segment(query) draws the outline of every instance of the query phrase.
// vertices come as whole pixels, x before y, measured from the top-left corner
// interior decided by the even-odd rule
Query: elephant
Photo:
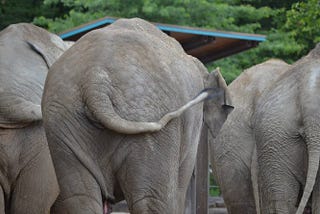
[[[259,201],[261,213],[294,213],[299,214],[303,213],[309,198],[312,203],[312,213],[320,213],[319,204],[319,178],[318,174],[320,150],[320,98],[317,93],[320,91],[320,44],[318,44],[309,54],[300,59],[281,75],[278,79],[260,98],[252,118],[253,129],[256,147],[256,173],[259,190]],[[312,192],[312,200],[310,197]]]
[[[52,213],[78,213],[109,213],[112,204],[125,199],[131,214],[156,213],[173,213],[180,214],[184,212],[185,195],[194,167],[199,139],[202,128],[209,127],[210,133],[216,135],[232,108],[227,86],[219,70],[209,73],[203,64],[197,59],[186,54],[178,42],[161,31],[157,27],[146,21],[138,18],[120,19],[108,26],[88,33],[82,37],[53,64],[47,77],[42,101],[43,121],[61,192],[52,208]]]
[[[277,59],[270,59],[262,63],[254,66],[241,73],[228,87],[231,97],[233,105],[235,108],[230,114],[216,137],[209,141],[211,168],[212,166],[213,175],[219,186],[227,208],[228,212],[232,214],[251,213],[256,213],[255,199],[254,192],[254,187],[251,181],[251,164],[255,142],[253,134],[253,127],[251,123],[251,117],[255,110],[255,106],[263,93],[291,66],[281,60]]]
[[[54,62],[68,47],[57,35],[52,34],[41,28],[31,24],[24,23],[10,25],[0,32],[0,213],[8,213],[20,214],[24,213],[33,214],[48,214],[52,205],[58,194],[59,189],[49,149],[42,124],[41,100],[45,79],[49,68]]]

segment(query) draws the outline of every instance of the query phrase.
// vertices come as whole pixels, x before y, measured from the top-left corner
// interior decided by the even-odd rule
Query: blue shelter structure
[[[259,45],[259,43],[266,40],[266,36],[257,34],[249,34],[232,32],[212,30],[174,25],[158,23],[153,23],[161,30],[178,41],[187,53],[197,58],[204,63],[208,63],[255,47]],[[103,18],[87,23],[59,34],[62,39],[66,40],[75,41],[88,32],[92,30],[107,26],[119,18],[107,17],[103,17]]]

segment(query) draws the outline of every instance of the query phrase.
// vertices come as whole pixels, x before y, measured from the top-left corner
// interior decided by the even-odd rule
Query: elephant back
[[[286,72],[290,67],[290,65],[283,61],[279,59],[269,59],[269,60],[251,67],[243,71],[229,86],[229,88],[232,94],[232,98],[233,102],[242,105],[252,105],[252,101],[256,99],[266,90],[271,87],[282,74]]]

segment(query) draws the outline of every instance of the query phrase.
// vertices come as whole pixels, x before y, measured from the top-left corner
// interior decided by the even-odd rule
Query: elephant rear
[[[50,33],[45,30],[31,24],[23,23],[11,25],[0,32],[0,142],[0,186],[0,213],[15,213],[20,214],[28,212],[30,214],[49,213],[50,209],[58,194],[59,189],[44,130],[42,126],[41,101],[43,87],[48,70],[48,68],[67,48],[63,41],[56,35]]]
[[[59,183],[62,187],[60,196],[54,207],[56,214],[66,209],[72,213],[102,212],[104,206],[125,198],[132,213],[183,213],[186,190],[193,170],[203,119],[203,104],[209,96],[209,92],[214,91],[208,110],[217,109],[216,113],[225,112],[222,108],[226,101],[226,85],[219,71],[209,75],[205,67],[196,59],[187,55],[178,43],[151,24],[140,19],[122,19],[107,27],[88,33],[76,42],[51,68],[46,82],[42,105],[45,127],[57,172]],[[211,89],[203,92],[204,87]],[[71,189],[70,185],[76,187]]]
[[[203,66],[201,71],[190,56],[186,56],[181,47],[177,42],[165,35],[149,23],[134,19],[130,21],[121,20],[107,28],[91,32],[83,37],[77,42],[52,66],[46,82],[42,105],[44,116],[44,120],[49,142],[62,191],[58,204],[54,207],[55,212],[59,212],[59,207],[64,206],[71,212],[83,212],[90,207],[97,210],[102,210],[103,199],[107,201],[119,200],[125,196],[133,213],[160,212],[181,213],[183,209],[179,204],[184,202],[183,197],[192,172],[196,148],[201,126],[202,116],[202,103],[184,114],[181,119],[177,119],[169,124],[158,133],[150,133],[143,128],[154,125],[153,121],[157,121],[168,112],[178,109],[198,94],[204,87],[202,76],[207,72]],[[69,169],[69,172],[81,168],[80,174],[91,180],[91,185],[101,189],[95,195],[91,190],[92,197],[100,201],[96,206],[85,203],[72,210],[63,199],[73,193],[63,187],[70,185],[80,186],[77,191],[81,190],[82,183],[71,184],[62,182],[62,178],[70,175],[65,169],[61,168],[62,160],[59,156],[61,152],[60,146],[65,151],[70,151],[63,156],[69,156],[69,164],[79,160],[79,167]],[[122,191],[109,184],[110,180],[120,184]],[[177,194],[178,182],[181,189],[181,197]],[[111,151],[120,152],[113,155],[113,160],[110,156]],[[129,172],[131,179],[126,180],[125,174]],[[181,160],[182,174],[178,175]],[[114,192],[122,192],[118,199]],[[159,163],[159,168],[156,172],[154,166]],[[182,129],[189,134],[184,137]],[[168,165],[160,163],[169,160]],[[98,160],[110,160],[110,162],[102,162]],[[180,183],[177,176],[182,176]],[[114,175],[114,167],[118,172]]]

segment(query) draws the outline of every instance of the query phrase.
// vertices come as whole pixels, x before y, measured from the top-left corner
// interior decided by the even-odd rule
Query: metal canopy
[[[258,46],[259,43],[266,40],[266,36],[257,34],[249,34],[230,32],[187,27],[181,26],[157,23],[152,23],[155,25],[161,30],[178,41],[187,53],[195,57],[196,57],[204,63],[208,63],[249,49]],[[92,30],[104,27],[112,23],[117,20],[117,18],[105,17],[91,22],[61,33],[59,35],[63,40],[75,41],[88,32]]]

